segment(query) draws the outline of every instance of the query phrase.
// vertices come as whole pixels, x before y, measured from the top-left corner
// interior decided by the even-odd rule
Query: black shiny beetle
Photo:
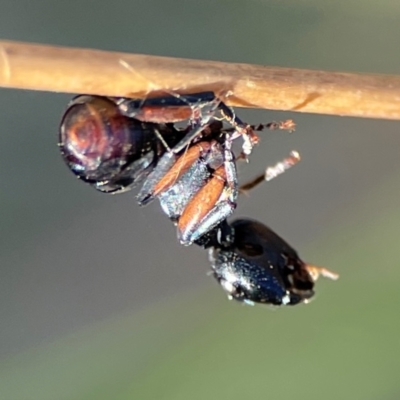
[[[75,175],[98,190],[105,193],[120,193],[131,189],[137,184],[141,185],[137,199],[139,204],[143,205],[157,198],[168,217],[177,225],[178,239],[184,246],[193,243],[209,249],[213,275],[232,298],[248,303],[267,303],[279,305],[292,305],[306,301],[313,296],[314,283],[319,274],[335,279],[337,275],[325,269],[311,266],[300,260],[295,250],[267,227],[258,222],[245,219],[228,224],[227,219],[234,211],[239,191],[245,191],[284,172],[299,160],[297,152],[239,189],[236,171],[236,159],[248,157],[258,138],[254,131],[266,128],[292,130],[294,125],[291,121],[280,124],[272,123],[255,127],[242,122],[212,91],[194,94],[158,97],[141,100],[81,95],[72,100],[61,122],[59,145],[64,161]],[[237,158],[231,149],[232,141],[239,137],[243,138],[242,154]],[[227,122],[230,126],[226,128],[222,122]]]
[[[308,264],[302,261],[295,250],[272,230],[258,221],[247,219],[239,219],[229,224],[225,221],[222,225],[209,235],[203,246],[209,248],[209,258],[212,269],[212,274],[227,293],[229,298],[244,302],[248,304],[260,303],[278,305],[295,305],[302,302],[307,302],[314,294],[314,284],[320,275],[335,280],[339,278],[337,274],[327,269]]]

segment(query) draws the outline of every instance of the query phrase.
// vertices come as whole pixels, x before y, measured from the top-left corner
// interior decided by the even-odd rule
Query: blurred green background
[[[265,222],[292,244],[306,261],[326,266],[342,274],[339,282],[319,281],[316,301],[292,308],[249,307],[229,301],[208,273],[207,253],[198,248],[184,248],[176,242],[174,227],[163,214],[157,202],[141,210],[135,203],[134,194],[104,196],[76,180],[63,164],[57,149],[58,124],[70,96],[62,94],[26,92],[0,89],[0,221],[0,324],[0,398],[5,400],[136,399],[325,399],[400,399],[399,342],[400,269],[397,250],[400,236],[400,135],[398,122],[272,112],[261,110],[239,110],[244,120],[254,123],[291,118],[297,122],[297,133],[266,132],[248,164],[239,166],[242,181],[247,179],[295,149],[301,153],[303,161],[289,172],[240,199],[236,216],[252,217]],[[1,0],[0,5],[0,38],[5,39],[163,55],[317,69],[400,74],[400,4],[397,0],[365,1],[226,0],[60,1]]]

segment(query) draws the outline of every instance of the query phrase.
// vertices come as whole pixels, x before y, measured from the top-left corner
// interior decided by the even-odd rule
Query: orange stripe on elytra
[[[171,123],[183,121],[190,119],[192,117],[193,111],[190,106],[143,106],[134,113],[134,118],[144,122],[163,123]]]
[[[179,157],[175,163],[171,168],[155,186],[153,195],[156,196],[163,192],[167,190],[187,171],[200,156],[201,152],[208,151],[211,146],[210,142],[202,142],[189,148],[184,154]]]
[[[187,205],[179,219],[178,224],[178,231],[182,233],[182,232],[193,229],[208,213],[213,208],[220,197],[225,186],[226,176],[225,167],[221,165],[214,173],[212,178],[208,182],[208,183],[199,190]]]

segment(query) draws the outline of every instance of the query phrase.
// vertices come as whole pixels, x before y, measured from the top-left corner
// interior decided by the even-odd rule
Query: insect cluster
[[[105,193],[121,193],[140,185],[137,200],[140,205],[146,205],[157,197],[164,212],[176,225],[178,241],[184,245],[196,244],[208,250],[212,273],[229,297],[249,304],[264,303],[279,305],[294,305],[309,300],[314,294],[314,283],[320,274],[335,279],[337,275],[323,268],[316,267],[303,262],[293,248],[264,224],[250,219],[241,219],[231,222],[227,220],[234,211],[240,191],[250,189],[262,181],[271,178],[287,169],[298,161],[299,156],[295,153],[248,184],[239,188],[236,165],[239,159],[248,157],[258,140],[256,132],[265,128],[282,127],[275,124],[252,126],[245,123],[218,97],[212,91],[186,95],[173,95],[150,98],[143,100],[82,95],[73,98],[61,121],[59,146],[65,162],[75,175],[98,190]],[[235,155],[232,149],[232,142],[239,138],[243,139],[242,154]]]

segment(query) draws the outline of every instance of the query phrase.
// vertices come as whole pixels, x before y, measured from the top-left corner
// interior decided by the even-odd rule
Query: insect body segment
[[[70,104],[61,123],[59,144],[62,155],[66,163],[74,174],[100,191],[108,193],[128,190],[138,181],[142,180],[154,166],[164,150],[154,134],[156,128],[160,130],[168,144],[172,145],[177,142],[176,132],[173,128],[165,125],[159,126],[127,117],[121,113],[115,103],[110,99],[103,97],[82,95],[75,98]]]
[[[251,304],[256,303],[263,303],[277,305],[295,305],[302,302],[306,302],[314,296],[314,283],[320,274],[333,279],[337,279],[338,275],[326,269],[309,265],[302,261],[295,250],[272,230],[258,221],[247,219],[239,219],[229,225],[232,239],[221,244],[217,241],[211,244],[209,256],[214,276],[231,298]]]

